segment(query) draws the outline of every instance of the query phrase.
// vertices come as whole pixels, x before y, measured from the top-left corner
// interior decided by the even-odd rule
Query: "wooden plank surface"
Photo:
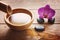
[[[30,9],[27,9],[33,14],[34,22],[32,23],[37,23],[37,18],[39,17],[38,12],[38,10],[32,9],[34,10]],[[56,18],[55,23],[60,23],[60,10],[54,10],[56,11],[55,20]],[[0,12],[0,23],[6,23],[4,21],[5,13],[1,11]]]
[[[18,31],[12,30],[5,24],[4,19],[5,13],[1,11],[0,12],[0,40],[40,40],[42,37],[42,40],[60,40],[60,0],[0,0],[0,1],[4,2],[8,4],[13,8],[11,9],[19,8],[23,8],[27,9],[33,13],[34,21],[30,28],[32,29],[28,29],[24,31]],[[37,21],[36,21],[38,17],[38,8],[45,6],[47,4],[48,4],[52,7],[51,8],[55,9],[56,13],[55,17],[56,21],[55,19],[55,24],[50,25],[52,24],[37,24]],[[39,26],[40,28],[41,25],[45,27],[45,31],[43,32],[38,32],[33,29],[35,26]]]
[[[60,9],[60,0],[16,0],[18,1],[14,0],[13,1],[11,0],[0,0],[8,4],[13,8],[20,8],[33,9],[37,9],[41,7],[46,5],[47,4],[51,5],[52,8],[56,9]]]
[[[16,0],[18,1],[14,0],[13,1],[11,0],[0,0],[1,1],[5,3],[10,5],[12,8],[12,9],[19,8],[24,8],[29,10],[33,13],[34,19],[34,23],[37,23],[36,18],[37,20],[38,14],[37,10],[38,12],[38,8],[39,8],[46,5],[47,4],[51,5],[52,8],[56,10],[56,15],[55,16],[56,20],[55,23],[60,23],[60,16],[59,18],[60,14],[60,0],[47,0],[49,1],[45,0]],[[4,12],[1,12],[0,10],[0,23],[5,23],[4,20],[4,16],[5,16]]]
[[[54,36],[55,37],[54,35],[57,35],[55,36],[59,38],[60,36],[60,24],[52,24],[54,25],[46,24],[42,25],[46,27],[44,28],[46,28],[44,32],[37,32],[34,30],[32,29],[36,26],[41,26],[41,24],[33,24],[31,27],[31,29],[28,29],[24,31],[18,31],[10,30],[10,28],[5,24],[0,24],[0,39],[3,40],[29,40],[27,39],[32,40],[33,40],[33,36],[34,37],[38,37],[39,39],[42,38],[44,37],[42,36],[46,36],[45,40],[46,39],[50,36],[47,37],[47,34],[52,35],[52,40],[54,38],[55,40]],[[31,37],[32,37],[32,38],[28,38]],[[36,38],[34,38],[34,39],[35,39]],[[49,40],[50,40],[50,39],[49,38]],[[58,40],[59,40],[59,39],[58,38]]]

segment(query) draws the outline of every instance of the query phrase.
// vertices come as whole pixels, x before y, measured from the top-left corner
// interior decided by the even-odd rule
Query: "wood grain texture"
[[[60,23],[60,0],[47,0],[49,1],[45,0],[16,0],[18,1],[14,0],[13,1],[11,0],[0,0],[3,2],[10,5],[12,8],[12,9],[19,8],[24,8],[29,10],[33,13],[34,19],[34,23],[37,23],[36,19],[38,18],[38,8],[39,8],[46,5],[47,4],[51,5],[52,8],[56,10],[56,13],[55,17],[56,19],[55,23]],[[4,12],[1,12],[0,10],[0,23],[5,23],[4,20],[4,16],[5,16]]]
[[[32,25],[30,25],[32,26],[28,28],[31,28],[23,31],[18,31],[12,30],[5,24],[4,19],[5,13],[1,11],[0,12],[0,40],[60,40],[60,0],[0,0],[1,1],[5,3],[10,5],[12,8],[12,9],[19,8],[23,8],[28,10],[32,12],[34,19],[34,21]],[[52,7],[51,8],[55,9],[56,13],[55,17],[56,21],[55,19],[55,24],[51,24],[53,25],[49,24],[38,24],[36,20],[37,20],[38,16],[38,8],[40,8],[46,5],[48,4]],[[34,30],[34,27],[39,26],[40,28],[41,25],[45,27],[45,31],[41,32],[38,32]]]
[[[41,7],[46,5],[47,4],[51,5],[52,8],[56,9],[60,9],[60,0],[12,0],[14,1],[10,0],[2,0],[0,1],[4,2],[8,4],[13,8],[20,8],[33,9],[37,9]]]
[[[38,10],[32,9],[34,10],[30,9],[28,10],[33,14],[34,22],[32,23],[37,23],[37,18],[39,17],[38,12]],[[60,10],[54,10],[56,11],[55,18],[55,20],[56,18],[55,23],[60,23]],[[1,11],[0,12],[0,23],[6,23],[4,21],[5,13]]]
[[[33,24],[31,27],[31,29],[29,29],[22,31],[18,31],[12,30],[5,24],[0,24],[0,39],[3,40],[31,40],[35,39],[36,40],[36,37],[38,39],[43,38],[47,40],[58,40],[56,39],[60,40],[60,39],[57,38],[60,38],[60,24],[52,24],[54,25],[48,24]],[[33,29],[35,26],[41,26],[42,25],[46,28],[44,32],[38,32]],[[50,35],[52,36],[49,36]],[[34,37],[35,37],[35,38],[34,39]],[[56,38],[55,39],[55,37],[56,37]]]

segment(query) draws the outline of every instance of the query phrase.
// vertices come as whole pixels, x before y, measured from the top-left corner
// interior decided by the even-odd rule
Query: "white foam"
[[[30,21],[31,20],[31,16],[27,14],[23,13],[16,13],[12,15],[11,16],[11,22],[13,23],[17,23],[24,24]]]

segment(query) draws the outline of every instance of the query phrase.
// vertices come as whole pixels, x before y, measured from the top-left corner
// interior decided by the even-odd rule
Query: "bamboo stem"
[[[0,10],[10,15],[11,15],[12,11],[11,7],[8,5],[1,2],[0,3]]]

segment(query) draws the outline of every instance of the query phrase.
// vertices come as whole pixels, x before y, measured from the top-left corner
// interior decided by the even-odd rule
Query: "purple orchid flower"
[[[38,9],[39,18],[43,18],[41,19],[45,18],[52,19],[52,18],[55,14],[55,10],[52,9],[52,7],[51,9],[49,5],[46,5],[46,6]]]

